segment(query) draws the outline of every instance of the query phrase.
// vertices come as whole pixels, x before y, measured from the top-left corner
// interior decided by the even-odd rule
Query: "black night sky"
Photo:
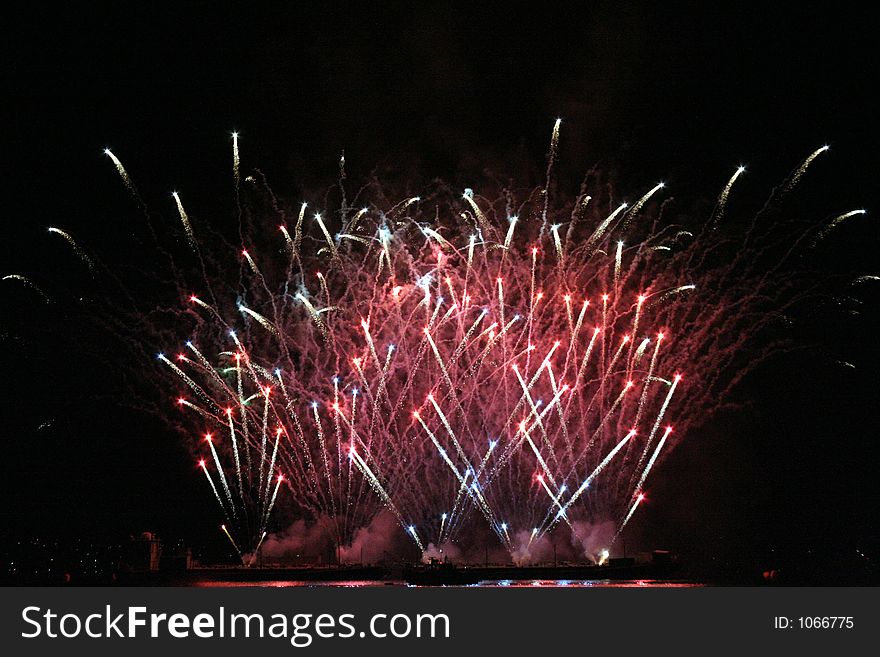
[[[553,119],[563,117],[559,183],[574,192],[585,170],[598,164],[622,190],[642,190],[662,179],[685,204],[711,203],[736,165],[745,163],[749,172],[743,193],[755,207],[808,153],[826,142],[833,148],[798,188],[795,210],[818,220],[852,208],[867,207],[868,215],[842,228],[822,256],[829,275],[877,274],[879,231],[876,18],[852,3],[730,3],[628,3],[588,2],[490,5],[481,3],[268,3],[201,2],[84,4],[60,10],[50,3],[19,3],[4,16],[2,79],[2,274],[23,273],[38,281],[62,278],[75,290],[81,267],[58,243],[46,239],[46,225],[63,225],[111,262],[128,259],[116,246],[138,214],[101,150],[109,146],[123,159],[150,207],[172,215],[171,189],[185,190],[188,210],[233,226],[229,131],[239,130],[245,166],[258,167],[281,193],[292,199],[332,182],[343,148],[351,176],[367,176],[372,170],[422,180],[441,177],[462,188],[474,184],[485,168],[515,173],[527,184],[540,182]],[[684,442],[656,475],[634,542],[676,549],[706,563],[715,558],[755,564],[828,561],[848,567],[857,551],[880,559],[878,477],[880,292],[875,282],[859,288],[862,314],[798,327],[800,341],[821,344],[822,355],[806,350],[775,358],[748,377],[737,393],[741,409],[721,414]],[[61,335],[70,317],[31,313],[33,297],[4,281],[0,333],[4,353],[0,464],[0,536],[116,536],[151,529],[215,551],[219,541],[213,502],[178,435],[156,418],[121,403],[128,377],[108,361],[84,359]]]

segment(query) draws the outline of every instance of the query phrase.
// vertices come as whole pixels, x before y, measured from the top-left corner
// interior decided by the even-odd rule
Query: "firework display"
[[[239,248],[205,239],[176,191],[173,199],[190,268],[176,262],[170,274],[179,290],[189,289],[177,313],[180,341],[158,354],[166,395],[177,403],[179,422],[197,445],[198,465],[219,508],[223,532],[243,562],[250,561],[271,532],[278,511],[319,524],[338,546],[346,546],[381,513],[389,514],[420,551],[467,542],[475,532],[489,533],[515,560],[524,561],[549,532],[568,532],[586,555],[599,561],[650,496],[647,487],[670,451],[721,406],[752,365],[781,344],[760,338],[809,294],[787,272],[794,257],[858,211],[847,212],[795,240],[766,218],[827,147],[816,150],[799,165],[746,230],[727,229],[729,194],[746,169],[736,168],[706,220],[685,225],[664,220],[663,183],[654,184],[629,206],[585,185],[574,198],[555,198],[552,181],[561,126],[553,125],[545,186],[488,194],[436,185],[421,195],[393,200],[367,186],[350,202],[344,193],[345,160],[340,161],[341,200],[331,207],[286,209],[260,177],[247,175],[233,134],[233,171],[238,215],[246,225]],[[146,207],[121,161],[107,150],[127,190],[146,212]],[[53,227],[91,270],[98,265],[69,233]]]

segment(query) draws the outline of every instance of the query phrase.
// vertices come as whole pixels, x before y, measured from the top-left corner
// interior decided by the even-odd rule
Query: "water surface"
[[[684,588],[705,586],[705,583],[679,580],[634,579],[630,580],[610,580],[606,579],[582,580],[551,580],[544,579],[540,580],[485,580],[467,587],[542,588],[642,588],[661,587]],[[404,587],[414,587],[401,580],[366,580],[332,581],[328,582],[293,580],[253,581],[243,581],[202,580],[193,582],[189,585],[196,587],[266,587],[275,588],[298,587],[327,587],[356,588],[389,586]]]

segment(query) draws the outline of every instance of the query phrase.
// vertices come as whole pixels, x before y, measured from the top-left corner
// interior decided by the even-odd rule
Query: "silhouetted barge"
[[[311,583],[357,581],[379,581],[388,579],[388,569],[382,566],[328,566],[272,567],[216,566],[214,567],[197,567],[180,571],[163,571],[144,573],[120,573],[119,582],[125,585],[179,585],[184,586],[228,582],[232,585],[251,582],[286,582],[307,584]]]
[[[449,563],[442,562],[432,559],[429,563],[409,566],[403,570],[402,577],[407,584],[419,586],[432,586],[455,585],[459,586],[476,584],[485,579],[478,568],[459,567]]]
[[[310,585],[324,583],[405,583],[417,586],[463,586],[484,582],[524,581],[665,579],[675,574],[677,560],[670,554],[657,551],[650,561],[638,562],[632,558],[611,559],[602,565],[565,563],[521,566],[509,565],[458,565],[435,561],[430,564],[313,566],[285,567],[277,566],[249,567],[233,566],[195,567],[184,570],[164,570],[136,573],[120,573],[118,583],[129,585],[232,585],[266,582]]]

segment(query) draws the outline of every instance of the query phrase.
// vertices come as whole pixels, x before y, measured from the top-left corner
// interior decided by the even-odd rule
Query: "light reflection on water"
[[[643,579],[641,580],[504,580],[480,582],[477,586],[486,587],[528,587],[551,588],[565,587],[572,588],[652,588],[657,587],[674,588],[702,587],[706,585],[698,582]]]
[[[542,588],[649,588],[655,587],[676,588],[702,587],[706,585],[698,582],[645,579],[641,580],[487,580],[467,587]],[[297,587],[328,587],[351,588],[378,587],[386,586],[405,587],[412,586],[401,580],[367,580],[333,581],[328,582],[287,580],[263,581],[218,581],[204,580],[191,583],[196,587],[265,587],[274,588]]]

